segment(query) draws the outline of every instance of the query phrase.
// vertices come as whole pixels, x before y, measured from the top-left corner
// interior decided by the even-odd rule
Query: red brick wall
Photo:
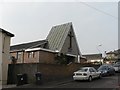
[[[88,64],[80,64],[72,63],[68,65],[64,65],[52,64],[46,64],[38,63],[40,64],[36,63],[38,64],[33,63],[35,64],[32,64],[28,63],[30,64],[24,63],[26,64],[21,64],[9,65],[9,70],[8,81],[11,80],[12,77],[12,80],[16,81],[17,79],[16,75],[22,73],[20,74],[26,73],[28,76],[28,82],[31,83],[35,82],[35,76],[34,76],[36,72],[41,72],[42,74],[42,78],[44,82],[55,81],[68,77],[71,77],[72,79],[73,72],[77,70],[81,67],[86,66],[92,66],[96,68],[100,67],[99,66]]]
[[[40,51],[40,58],[39,62],[42,63],[54,63],[55,58],[54,60],[55,57],[55,54],[50,52]]]
[[[17,59],[17,63],[39,63],[37,62],[44,63],[54,63],[54,60],[55,54],[50,52],[42,51],[35,51],[34,53],[34,57],[32,56],[33,57],[29,57],[28,53],[29,55],[29,52],[21,52],[21,58]],[[17,52],[11,52],[11,55],[15,57],[16,59],[17,57]]]
[[[38,63],[39,61],[39,51],[35,51],[34,53],[34,57],[32,56],[33,57],[29,57],[28,53],[29,55],[29,52],[24,52],[24,63]]]
[[[54,64],[55,62],[55,53],[44,51],[35,51],[34,54],[34,58],[33,56],[31,57],[28,56],[29,52],[21,52],[21,59],[20,57],[17,61],[17,63],[39,63],[37,62],[44,63],[49,63]],[[17,59],[17,52],[12,52],[11,55],[16,57]],[[80,63],[84,63],[87,61],[84,59],[80,59]],[[74,61],[77,61],[77,58],[75,58],[76,60]]]

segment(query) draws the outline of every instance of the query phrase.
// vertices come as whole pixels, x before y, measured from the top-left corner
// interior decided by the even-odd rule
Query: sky
[[[43,2],[32,2],[34,1],[28,2],[16,2],[13,0],[12,2],[8,2],[5,0],[4,2],[0,2],[0,28],[2,28],[16,35],[13,37],[11,41],[11,45],[13,45],[30,42],[40,40],[45,40],[47,36],[52,27],[53,26],[70,22],[72,22],[73,26],[76,36],[81,53],[83,54],[104,53],[104,51],[112,51],[118,49],[118,3],[116,2],[82,2],[78,0],[77,0],[70,2],[47,2],[49,1]]]

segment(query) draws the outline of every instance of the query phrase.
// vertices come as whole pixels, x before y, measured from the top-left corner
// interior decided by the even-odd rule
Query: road
[[[119,87],[118,83],[118,79],[119,80],[117,75],[114,76],[104,77],[101,79],[96,79],[91,82],[85,81],[74,81],[67,83],[55,86],[51,87],[52,88],[118,88]]]
[[[96,79],[91,82],[85,81],[75,81],[71,78],[70,80],[64,80],[60,82],[52,82],[47,84],[37,85],[33,84],[29,84],[21,86],[14,87],[17,88],[114,88],[111,90],[116,90],[117,87],[117,90],[120,90],[120,85],[119,87],[120,81],[120,72],[119,75],[117,74],[113,76],[103,77],[100,79]]]

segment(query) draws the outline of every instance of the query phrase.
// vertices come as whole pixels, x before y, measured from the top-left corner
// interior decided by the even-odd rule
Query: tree
[[[67,56],[62,53],[59,55],[61,56],[57,55],[56,54],[55,60],[57,64],[66,64],[64,65],[68,64],[67,60]]]
[[[18,61],[17,60],[14,56],[11,56],[12,63],[14,64]]]

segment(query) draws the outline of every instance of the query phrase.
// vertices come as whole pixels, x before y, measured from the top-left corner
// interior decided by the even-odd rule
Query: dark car
[[[120,64],[120,61],[116,61],[118,62],[115,62],[115,64]]]
[[[115,74],[115,70],[112,65],[101,65],[98,69],[98,71],[100,71],[102,76],[106,76],[113,75]]]

